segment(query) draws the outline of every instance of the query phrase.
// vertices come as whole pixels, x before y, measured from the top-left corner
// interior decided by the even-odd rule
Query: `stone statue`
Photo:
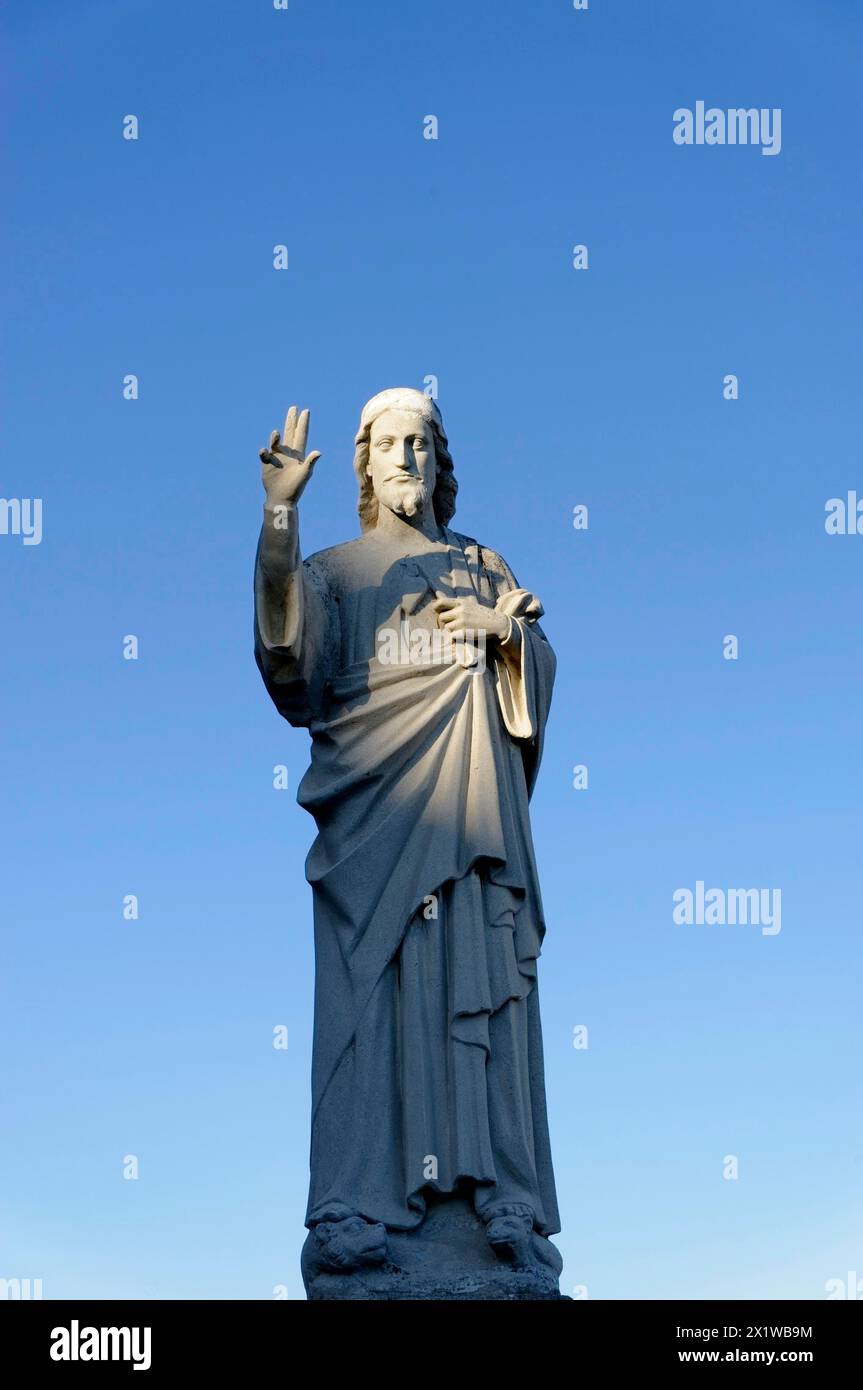
[[[315,819],[318,832],[305,867],[313,891],[316,967],[312,1096],[311,1177],[302,1268],[309,1298],[559,1298],[560,1256],[547,1237],[560,1229],[548,1135],[536,966],[545,927],[527,806],[538,768],[556,661],[538,622],[543,608],[497,553],[451,529],[457,485],[440,411],[423,392],[399,387],[377,395],[363,408],[353,462],[359,488],[360,537],[301,559],[297,506],[320,454],[306,454],[309,412],[292,408],[261,454],[266,501],[256,564],[256,657],[268,692],[282,716],[311,734],[311,764],[297,798]]]

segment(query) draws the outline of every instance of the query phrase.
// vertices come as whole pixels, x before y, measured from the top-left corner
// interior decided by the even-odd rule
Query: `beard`
[[[427,510],[431,503],[432,493],[420,480],[406,479],[407,480],[387,483],[382,490],[381,501],[396,515],[411,518]]]

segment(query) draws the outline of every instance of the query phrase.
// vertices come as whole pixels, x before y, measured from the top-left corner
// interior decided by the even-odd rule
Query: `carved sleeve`
[[[540,749],[550,701],[556,663],[554,654],[538,622],[544,611],[540,600],[530,591],[520,587],[506,562],[494,552],[482,549],[482,565],[491,579],[496,609],[510,618],[512,627],[509,638],[498,645],[495,652],[494,673],[500,711],[506,729],[513,738],[533,744]],[[525,763],[530,786],[535,776],[537,758]]]
[[[255,581],[255,657],[268,691],[278,710],[291,724],[305,726],[320,712],[335,653],[338,649],[338,606],[331,591],[324,567],[315,556],[303,562],[300,554],[297,515],[293,511],[277,547],[262,533],[256,560]]]

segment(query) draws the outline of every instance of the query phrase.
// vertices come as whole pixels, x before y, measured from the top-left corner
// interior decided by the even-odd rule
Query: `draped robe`
[[[518,585],[502,558],[448,528],[438,544],[419,536],[417,553],[395,556],[373,531],[301,561],[294,514],[279,562],[260,547],[256,575],[256,660],[279,713],[311,734],[311,765],[299,787],[298,802],[314,816],[318,832],[305,866],[313,890],[316,970],[312,1087],[311,1181],[306,1225],[352,1212],[400,1231],[422,1222],[428,1193],[468,1192],[484,1220],[501,1211],[530,1209],[535,1229],[546,1236],[560,1230],[549,1144],[536,968],[545,929],[527,803],[539,762],[555,667],[554,655],[538,624],[540,601]],[[437,595],[475,599],[512,617],[511,637],[471,665],[470,648],[399,662],[385,659],[382,633],[437,629],[432,603]]]

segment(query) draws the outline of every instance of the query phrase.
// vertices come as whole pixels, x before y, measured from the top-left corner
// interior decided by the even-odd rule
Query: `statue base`
[[[519,1268],[499,1258],[490,1247],[481,1221],[468,1201],[459,1196],[430,1198],[423,1223],[409,1232],[388,1231],[388,1251],[385,1263],[348,1272],[325,1270],[315,1261],[316,1245],[310,1234],[302,1252],[302,1272],[308,1300],[420,1301],[569,1301],[558,1289],[563,1259],[548,1239],[533,1233],[531,1265]]]

